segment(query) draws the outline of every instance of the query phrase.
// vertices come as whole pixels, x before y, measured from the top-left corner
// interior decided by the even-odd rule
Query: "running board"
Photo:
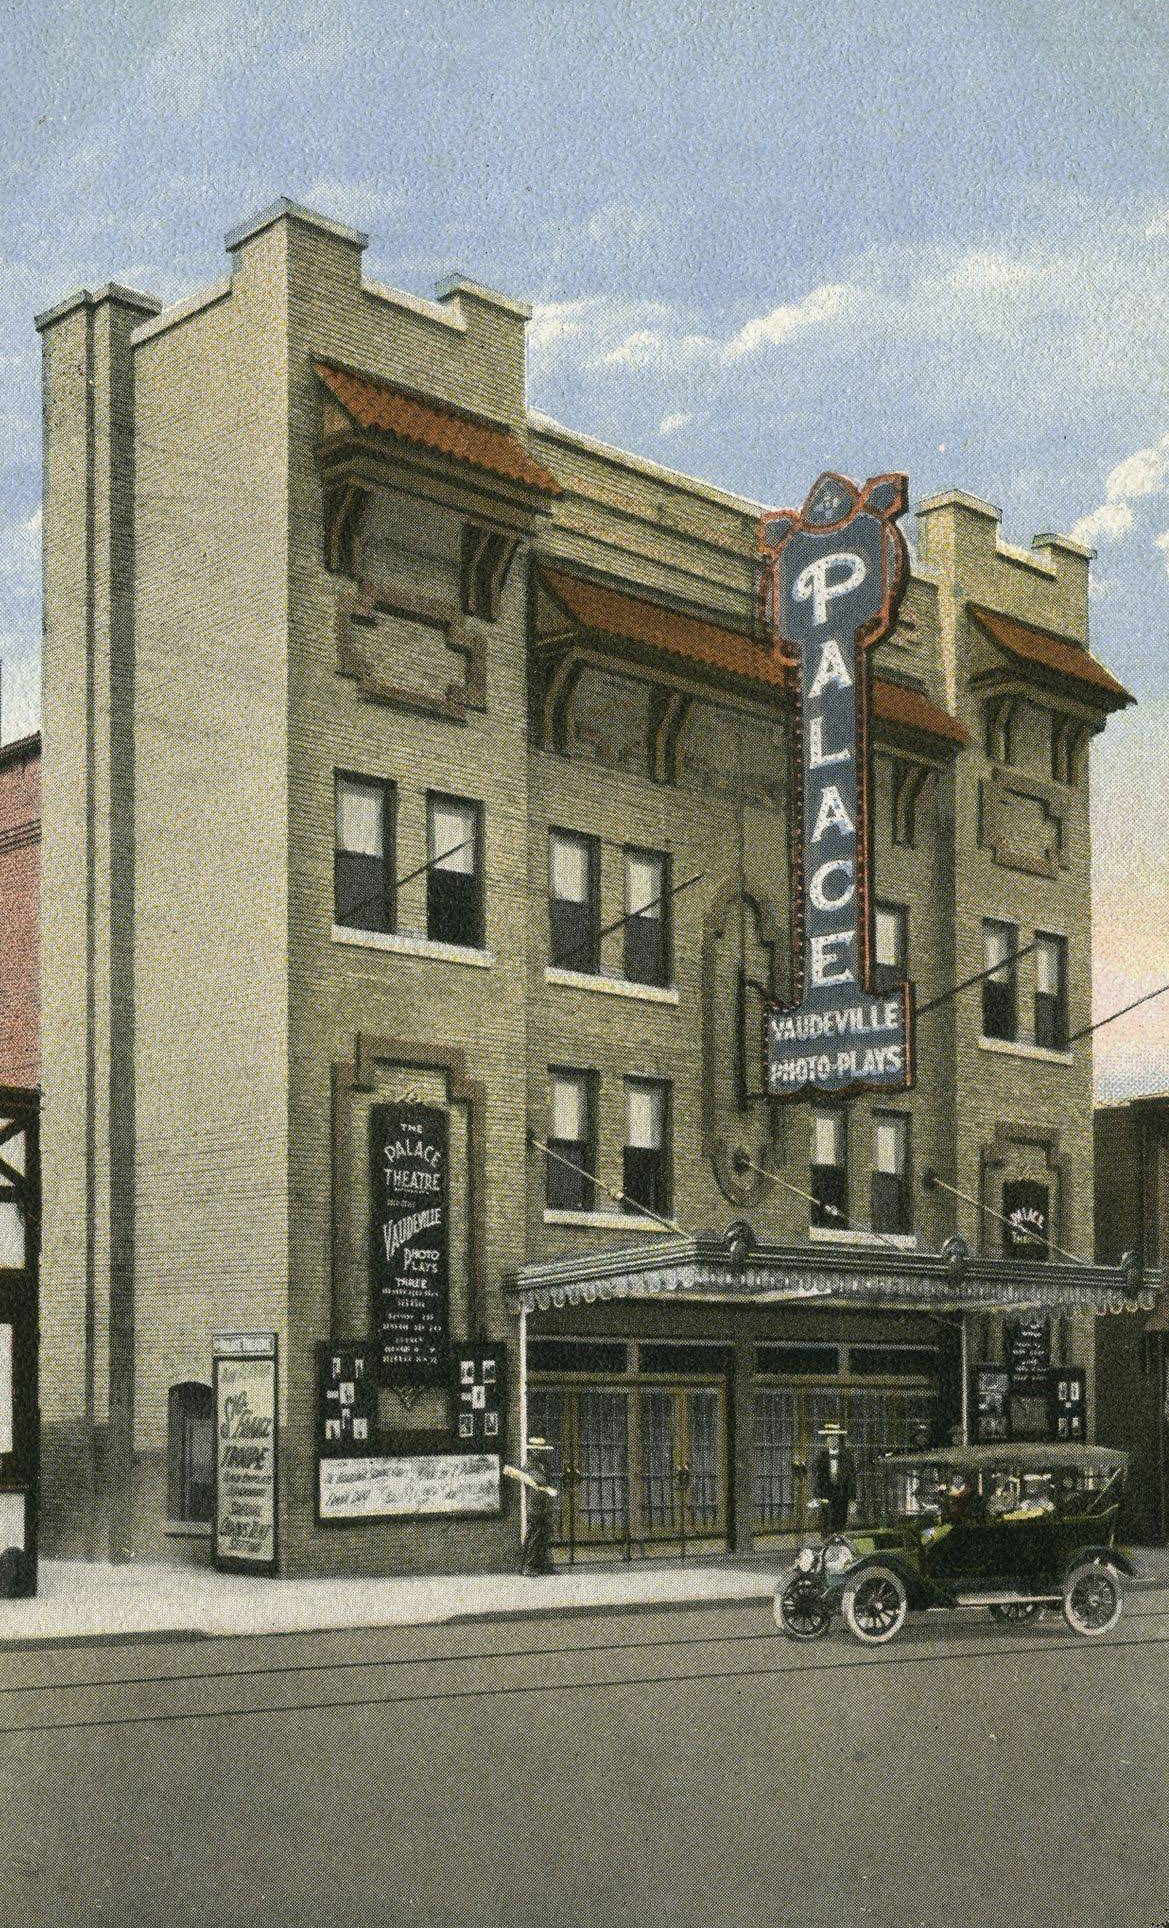
[[[1062,1596],[1056,1593],[1042,1595],[1029,1593],[1009,1592],[1004,1591],[973,1594],[958,1594],[954,1596],[954,1605],[961,1607],[988,1607],[992,1605],[1044,1605],[1059,1604]]]

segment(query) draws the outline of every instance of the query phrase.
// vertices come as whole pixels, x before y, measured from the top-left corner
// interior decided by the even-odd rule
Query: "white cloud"
[[[1144,228],[1144,234],[1146,238],[1154,239],[1163,238],[1169,236],[1169,208],[1162,211],[1151,219]]]
[[[1166,565],[1167,573],[1169,573],[1169,529],[1155,538],[1156,545],[1161,551]]]
[[[692,411],[678,411],[663,415],[659,423],[658,432],[660,436],[668,436],[686,427],[693,420]]]
[[[806,328],[812,328],[834,318],[857,291],[848,284],[832,283],[818,286],[796,303],[781,304],[764,315],[750,319],[724,346],[722,359],[732,362],[761,348],[782,343]]]
[[[635,330],[600,358],[605,365],[619,365],[635,368],[655,367],[662,372],[680,370],[718,357],[718,345],[707,335],[694,333],[676,336],[651,328]]]
[[[1110,500],[1077,521],[1069,533],[1073,540],[1089,545],[1101,540],[1108,541],[1118,541],[1131,527],[1133,518],[1132,511],[1126,502]]]
[[[966,293],[977,292],[1000,294],[1005,290],[1022,287],[1051,272],[1051,265],[996,251],[976,251],[963,256],[954,264],[946,278],[952,288]]]
[[[1163,490],[1169,473],[1169,436],[1165,436],[1155,445],[1138,450],[1113,468],[1107,477],[1106,489],[1109,500],[1147,496]]]

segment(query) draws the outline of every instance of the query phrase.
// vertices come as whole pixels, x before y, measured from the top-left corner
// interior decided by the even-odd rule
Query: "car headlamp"
[[[806,1546],[800,1548],[796,1556],[795,1563],[797,1570],[806,1573],[811,1572],[815,1564],[816,1556],[813,1548]]]

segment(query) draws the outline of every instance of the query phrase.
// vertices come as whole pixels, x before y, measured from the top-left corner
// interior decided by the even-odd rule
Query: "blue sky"
[[[35,723],[39,613],[39,350],[31,317],[72,288],[116,279],[172,299],[224,272],[223,232],[282,193],[370,230],[367,273],[421,294],[456,269],[531,301],[530,401],[569,424],[770,503],[798,502],[819,470],[908,469],[913,497],[956,485],[1000,505],[1007,539],[1026,544],[1037,530],[1076,530],[1097,546],[1092,645],[1140,697],[1140,709],[1113,723],[1095,752],[1098,1015],[1169,978],[1167,598],[1169,571],[1169,11],[1160,0],[961,0],[878,9],[847,0],[773,0],[767,5],[651,0],[421,0],[421,4],[235,6],[126,0],[103,11],[47,4],[22,9],[8,35],[0,99],[6,133],[0,290],[0,634],[7,738]],[[1102,1091],[1169,1086],[1169,998],[1099,1034]]]

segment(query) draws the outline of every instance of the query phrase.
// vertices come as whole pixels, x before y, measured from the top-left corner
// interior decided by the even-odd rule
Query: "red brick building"
[[[40,1076],[39,976],[40,769],[42,740],[37,732],[0,747],[0,1086],[36,1086]]]

